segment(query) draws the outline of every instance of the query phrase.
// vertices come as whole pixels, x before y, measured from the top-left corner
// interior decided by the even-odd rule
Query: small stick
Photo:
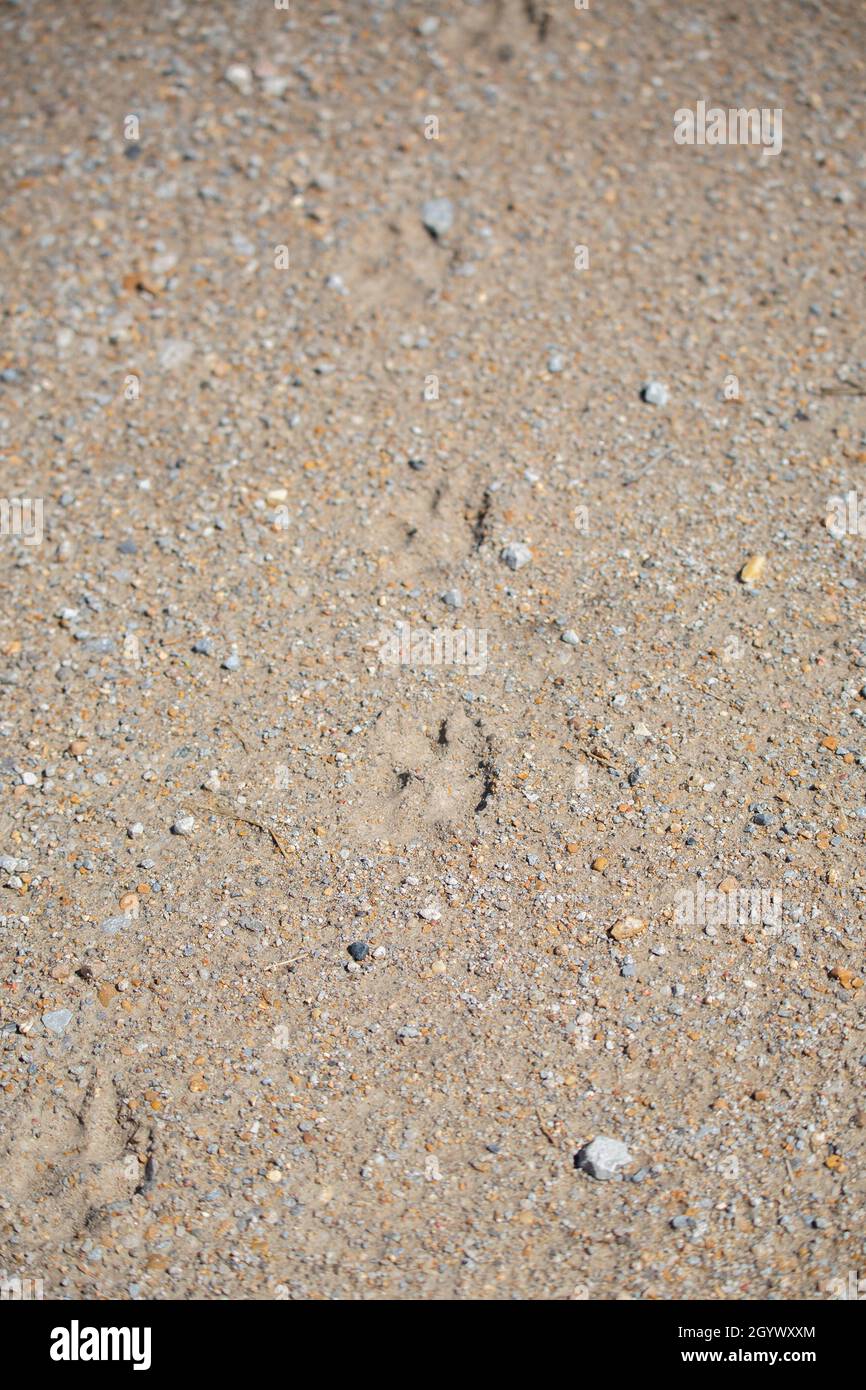
[[[610,755],[605,752],[600,752],[590,749],[586,746],[580,745],[579,750],[605,767],[615,767]]]
[[[269,972],[283,967],[287,967],[296,963],[305,956],[309,954],[309,950],[305,950],[293,958],[276,962],[266,967]]]
[[[241,815],[229,808],[216,806],[215,810],[226,817],[251,826],[268,835],[285,860],[291,863],[288,852],[274,830],[264,823],[253,818]],[[208,788],[205,788],[213,796],[217,795]]]
[[[245,740],[239,730],[226,718],[223,722],[224,722],[231,732],[237,737],[245,751],[249,753],[249,748]]]
[[[555,1147],[558,1147],[558,1138],[545,1125],[538,1110],[536,1110],[537,1121],[542,1134],[547,1138],[549,1143]]]

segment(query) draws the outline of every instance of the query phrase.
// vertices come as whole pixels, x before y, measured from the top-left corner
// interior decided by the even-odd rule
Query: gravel
[[[829,1282],[862,1267],[866,937],[863,541],[829,501],[862,487],[866,214],[858,132],[862,19],[854,7],[740,6],[735,27],[718,7],[655,6],[451,5],[423,37],[424,6],[182,5],[92,4],[2,6],[0,56],[11,116],[3,169],[3,245],[16,282],[3,322],[0,411],[8,484],[44,501],[43,540],[0,536],[5,625],[0,662],[2,1085],[0,1269],[39,1272],[48,1298],[172,1300],[401,1301],[586,1300],[822,1300]],[[726,90],[733,28],[739,91],[787,109],[784,154],[674,143],[673,112],[695,70],[707,92]],[[573,1164],[587,1138],[627,1135],[635,1159],[599,1181]],[[445,192],[448,213],[424,227],[423,200]],[[777,919],[749,897],[774,888],[783,896]],[[668,395],[656,410],[640,398],[652,378]],[[73,1019],[58,1037],[40,1020],[65,1010]],[[158,1180],[142,1190],[148,1155],[159,1155]]]

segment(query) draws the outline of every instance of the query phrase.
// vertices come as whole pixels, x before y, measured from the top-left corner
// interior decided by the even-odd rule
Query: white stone
[[[662,383],[655,381],[651,381],[644,386],[642,393],[643,400],[647,403],[663,407],[668,403],[669,397],[669,392],[667,387]]]
[[[631,1156],[625,1144],[616,1139],[604,1136],[598,1136],[580,1150],[577,1159],[577,1166],[597,1180],[608,1180],[616,1177],[620,1169],[632,1163]]]
[[[251,96],[253,89],[253,76],[249,67],[244,64],[237,63],[229,66],[225,73],[225,80],[244,96]]]

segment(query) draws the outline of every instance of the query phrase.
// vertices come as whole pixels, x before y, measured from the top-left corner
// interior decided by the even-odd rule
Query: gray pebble
[[[84,639],[82,645],[87,652],[98,655],[106,655],[114,652],[116,645],[114,639],[108,636],[97,636]]]
[[[513,542],[506,545],[500,553],[500,558],[511,570],[515,571],[520,569],[531,562],[533,558],[531,550],[525,544]]]
[[[114,935],[125,928],[130,924],[130,917],[125,914],[118,914],[105,919],[100,925],[100,930],[104,933],[110,935]]]
[[[443,197],[427,200],[422,206],[422,222],[427,231],[436,238],[444,236],[450,229],[453,224],[454,214],[453,206],[450,200]]]
[[[59,1009],[42,1014],[42,1021],[46,1028],[58,1037],[62,1035],[72,1020],[73,1015],[69,1009]]]
[[[681,1214],[672,1218],[669,1223],[672,1229],[677,1230],[693,1230],[697,1224],[694,1218],[690,1216]]]

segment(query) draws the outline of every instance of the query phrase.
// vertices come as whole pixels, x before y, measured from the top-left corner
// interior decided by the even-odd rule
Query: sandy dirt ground
[[[2,188],[0,655],[0,1274],[43,1281],[46,1299],[826,1299],[862,1278],[866,939],[866,331],[864,327],[864,11],[860,4],[542,0],[187,2],[0,5]],[[678,143],[676,112],[698,106],[782,111],[781,143]]]

